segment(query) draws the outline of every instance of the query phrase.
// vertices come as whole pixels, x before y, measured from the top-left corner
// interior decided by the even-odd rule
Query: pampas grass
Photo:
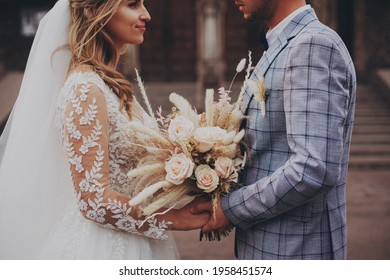
[[[129,205],[131,206],[135,206],[143,202],[149,197],[153,195],[155,193],[162,188],[167,187],[173,185],[173,184],[167,181],[161,181],[159,182],[147,187],[144,189],[138,194],[135,197],[130,200]]]
[[[140,133],[148,135],[158,142],[159,143],[164,146],[170,146],[170,142],[166,139],[160,134],[156,131],[141,124],[136,122],[130,122],[129,125],[136,133]]]
[[[164,168],[164,164],[161,162],[157,162],[159,163],[150,164],[143,166],[142,166],[139,168],[134,169],[128,172],[128,177],[132,178],[141,176],[147,173],[154,173],[159,170]]]
[[[163,207],[167,207],[168,204],[172,208],[176,206],[176,205],[180,203],[180,199],[184,198],[186,195],[192,191],[192,188],[188,186],[174,186],[176,187],[172,187],[166,195],[162,196],[156,200],[152,203],[148,204],[146,207],[142,208],[144,215],[148,216],[154,213]]]
[[[197,113],[193,108],[191,104],[184,98],[176,93],[171,93],[169,97],[169,101],[180,111],[180,114],[192,121],[194,124],[198,122],[199,117]]]

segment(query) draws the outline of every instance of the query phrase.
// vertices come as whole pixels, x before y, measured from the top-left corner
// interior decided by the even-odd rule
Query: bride
[[[132,86],[116,69],[120,54],[126,45],[142,43],[146,24],[151,20],[142,0],[60,0],[41,22],[31,50],[19,96],[0,141],[0,259],[177,259],[177,251],[168,230],[188,230],[202,227],[208,220],[210,214],[193,215],[190,210],[193,204],[153,217],[138,216],[139,209],[129,206],[128,202],[136,193],[126,174],[139,162],[146,150],[128,144],[134,136],[129,123],[137,121],[148,127],[154,124],[133,96]]]

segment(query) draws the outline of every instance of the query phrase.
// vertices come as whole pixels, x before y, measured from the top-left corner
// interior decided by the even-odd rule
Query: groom
[[[313,9],[302,0],[235,0],[245,19],[257,18],[268,26],[267,40],[269,46],[254,70],[250,80],[257,82],[263,75],[265,79],[266,101],[266,115],[262,117],[260,104],[254,97],[254,89],[247,88],[241,110],[249,117],[245,124],[246,133],[245,142],[248,147],[248,159],[241,179],[244,184],[242,188],[221,199],[215,220],[211,219],[203,228],[204,233],[214,230],[222,231],[236,225],[236,250],[239,259],[346,259],[346,206],[345,189],[355,105],[356,77],[352,60],[343,42],[336,33],[318,21]],[[196,205],[192,212],[199,212],[211,209],[211,205],[207,203]]]

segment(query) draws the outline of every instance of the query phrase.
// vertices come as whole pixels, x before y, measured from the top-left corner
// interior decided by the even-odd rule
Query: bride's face
[[[125,0],[119,9],[112,18],[107,24],[105,28],[114,42],[118,48],[122,48],[125,44],[133,44],[137,45],[142,43],[144,39],[144,34],[146,30],[146,23],[152,19],[144,5],[144,0]]]

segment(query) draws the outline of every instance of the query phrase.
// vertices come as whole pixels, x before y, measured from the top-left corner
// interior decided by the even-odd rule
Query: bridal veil
[[[66,203],[72,198],[71,183],[66,160],[57,137],[54,121],[54,113],[58,95],[63,84],[70,62],[70,51],[65,47],[68,43],[68,37],[71,18],[68,0],[59,0],[56,4],[41,21],[31,49],[19,95],[0,141],[0,259],[36,259],[41,257],[38,255],[39,249],[46,240],[51,228],[63,210]]]

